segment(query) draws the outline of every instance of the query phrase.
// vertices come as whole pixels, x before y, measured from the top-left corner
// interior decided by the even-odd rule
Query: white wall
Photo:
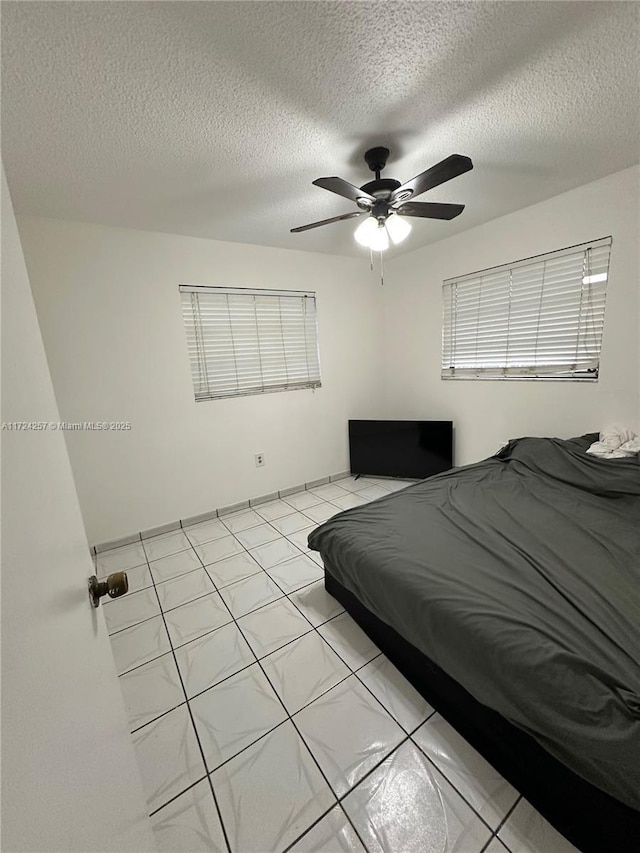
[[[2,510],[2,849],[6,851],[104,851],[152,851],[155,847],[109,640],[101,612],[90,607],[86,579],[93,573],[63,434],[48,430],[2,430]],[[59,417],[11,203],[2,170],[2,421],[57,422]]]
[[[380,416],[378,287],[366,261],[23,216],[19,226],[42,331],[61,414],[65,421],[131,421],[131,432],[66,432],[66,438],[89,542],[102,542],[348,469],[347,418]],[[316,290],[323,388],[194,403],[178,290],[179,283]],[[257,470],[253,458],[258,451],[265,454],[266,466]]]
[[[346,423],[350,417],[454,419],[456,434],[456,464],[465,464],[492,454],[503,440],[523,434],[570,435],[598,429],[612,419],[637,425],[640,415],[638,214],[640,170],[637,166],[387,262],[384,289],[369,271],[367,261],[29,217],[18,219],[42,331],[62,416],[66,421],[131,420],[131,433],[75,432],[66,435],[89,542],[105,541],[349,468]],[[611,234],[613,245],[599,383],[441,381],[441,284],[445,278]],[[194,403],[181,319],[178,286],[181,282],[213,285],[309,289],[317,291],[323,386],[319,391],[301,391]],[[266,454],[266,467],[255,469],[254,453]]]
[[[459,465],[474,462],[495,452],[503,440],[523,435],[553,435],[565,437],[599,429],[612,420],[635,426],[640,433],[639,362],[639,237],[640,169],[636,166],[397,258],[388,264],[383,295],[385,327],[383,361],[384,368],[385,410],[389,418],[453,419],[456,438],[455,462]],[[440,375],[442,312],[441,289],[444,279],[610,235],[613,239],[599,382],[595,383],[504,381],[442,381]]]

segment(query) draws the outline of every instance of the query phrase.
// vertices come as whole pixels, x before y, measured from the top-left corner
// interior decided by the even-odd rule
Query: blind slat
[[[321,383],[315,294],[306,292],[251,290],[181,286],[183,319],[196,401],[201,400],[274,391],[319,387]]]
[[[606,287],[612,241],[610,237],[548,254],[444,281],[443,293],[442,378],[597,378],[604,321]]]

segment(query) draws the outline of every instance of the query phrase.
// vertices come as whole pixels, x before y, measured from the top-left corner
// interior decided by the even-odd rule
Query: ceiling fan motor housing
[[[374,147],[365,152],[364,158],[372,172],[378,173],[385,168],[390,152],[386,147]]]
[[[369,204],[359,205],[364,209],[371,209],[372,214],[380,218],[388,215],[388,208],[386,204],[389,200],[393,192],[401,186],[400,182],[394,179],[386,179],[380,178],[380,172],[385,168],[390,152],[388,148],[379,146],[366,151],[364,157],[369,167],[375,174],[377,178],[360,187],[363,191],[376,198],[377,202],[373,206]]]
[[[394,179],[380,178],[380,171],[385,168],[390,151],[386,147],[378,146],[365,151],[364,159],[375,174],[375,179],[359,187],[336,176],[319,178],[313,181],[314,185],[355,202],[359,210],[291,229],[292,234],[343,220],[368,214],[383,225],[391,214],[432,219],[450,220],[462,213],[464,205],[421,203],[404,204],[408,199],[421,194],[472,169],[473,163],[469,157],[453,154],[403,184]],[[396,227],[401,220],[393,219]]]

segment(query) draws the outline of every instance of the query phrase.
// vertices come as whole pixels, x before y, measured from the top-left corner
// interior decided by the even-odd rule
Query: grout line
[[[186,699],[170,708],[165,710],[161,713],[149,720],[133,729],[130,729],[130,734],[133,735],[137,733],[147,726],[158,721],[173,711],[184,706],[186,703]],[[123,676],[119,676],[120,679]]]
[[[157,586],[170,580],[176,580],[191,573],[192,572],[182,573],[174,577],[176,578],[170,578],[166,581],[156,582],[155,578],[151,569],[150,562],[147,556],[147,566],[149,567],[152,578],[153,587],[160,609],[160,615],[162,616],[165,629],[169,638],[170,647],[170,651],[173,656],[185,699],[185,702],[167,711],[145,724],[146,725],[156,721],[166,714],[186,704],[190,718],[204,765],[214,801],[227,847],[230,853],[231,849],[226,831],[211,779],[211,775],[217,770],[235,758],[242,752],[273,732],[277,728],[284,723],[288,721],[292,723],[297,734],[304,744],[308,752],[323,778],[332,794],[336,799],[337,804],[339,805],[346,819],[352,827],[358,839],[363,842],[356,828],[341,804],[343,799],[347,796],[357,787],[373,772],[391,755],[396,751],[408,740],[412,742],[432,765],[442,774],[449,784],[451,784],[460,796],[462,796],[455,786],[451,783],[447,776],[437,766],[412,739],[412,735],[424,724],[425,720],[421,721],[408,735],[403,728],[378,697],[373,694],[366,684],[358,674],[360,670],[381,655],[382,653],[377,654],[370,660],[365,662],[355,670],[346,662],[327,639],[325,639],[318,629],[344,613],[344,608],[340,613],[336,614],[318,625],[314,625],[311,621],[297,605],[291,596],[310,586],[321,582],[322,578],[313,580],[297,589],[286,592],[280,584],[268,574],[268,570],[259,564],[257,560],[230,529],[224,525],[234,539],[238,542],[242,549],[241,553],[249,554],[256,564],[257,568],[256,574],[252,575],[247,578],[242,578],[237,581],[233,581],[225,587],[219,587],[211,576],[200,555],[196,550],[196,546],[189,539],[190,547],[182,550],[184,551],[193,550],[210,580],[213,586],[224,606],[228,611],[232,621],[225,624],[234,624],[247,644],[255,660],[228,676],[227,676],[194,696],[188,697],[180,669],[178,665],[176,654],[176,649],[169,633],[164,611],[160,602]],[[338,686],[352,676],[350,675],[354,675],[358,681],[394,721],[403,732],[404,736],[402,740],[391,749],[391,751],[380,759],[362,778],[343,795],[339,797],[334,792],[332,787],[298,727],[294,718],[301,711],[308,707],[334,688]],[[225,761],[218,765],[210,771],[203,749],[190,705],[191,700],[199,696],[223,682],[253,665],[256,662],[284,710],[286,718],[261,736]],[[313,630],[319,634],[321,638],[347,667],[348,673],[345,677],[314,698],[301,708],[296,710],[293,715],[290,714],[283,701],[280,697],[264,668],[262,662],[265,658],[279,651],[283,648],[310,634]],[[247,640],[243,630],[238,621],[245,616],[255,612],[276,602],[281,602],[284,598],[296,609],[310,626],[309,630],[268,653],[260,658],[251,645]],[[236,618],[232,612],[228,604],[220,594],[220,590],[232,585],[259,575],[260,571],[264,572],[274,585],[283,593],[282,597],[270,601]],[[272,524],[272,521],[277,521],[278,519],[269,520],[263,518],[261,523],[267,524],[277,532],[278,536],[288,542],[302,554],[306,553],[298,546]],[[324,813],[312,824],[305,829],[303,833],[290,844],[286,849],[290,850],[293,845],[306,834],[336,806],[335,802],[328,810]],[[205,778],[202,777],[177,794],[153,812],[150,814],[154,814],[201,781]],[[219,626],[200,636],[188,641],[177,648],[183,648],[191,642],[194,642],[212,633],[220,628],[226,626]],[[496,835],[502,825],[507,819],[517,804],[520,798],[518,798],[498,828],[494,831],[489,827],[493,835]],[[166,652],[154,658],[126,672],[131,672],[131,671],[147,664],[170,652]],[[294,557],[276,564],[270,568],[275,568],[298,557]],[[289,504],[292,508],[292,512],[299,512],[304,516],[304,512]],[[467,801],[465,797],[462,797],[464,802],[468,804],[476,814],[478,814],[474,807]],[[311,524],[318,525],[323,523],[310,519]],[[132,625],[113,633],[118,633],[134,626]],[[329,501],[323,498],[322,501],[331,505],[336,506]],[[177,608],[172,608],[166,612],[168,613],[184,605],[178,605]],[[211,562],[208,566],[214,565],[222,560]],[[205,596],[200,596],[190,601],[196,601]],[[133,731],[137,732],[145,726],[141,726]],[[280,498],[283,502],[288,503],[285,498]],[[367,484],[363,484],[363,488],[368,488]],[[339,511],[344,511],[340,507],[336,507]],[[478,815],[484,824],[484,819],[479,815]],[[149,620],[145,619],[136,625]],[[250,511],[253,508],[249,507],[246,511]],[[239,534],[245,531],[238,531]],[[252,511],[256,512],[255,507]],[[192,602],[183,602],[187,604]],[[167,556],[175,556],[173,555],[164,555]],[[223,560],[228,558],[220,558]],[[431,715],[425,719],[429,719]],[[200,569],[195,569],[194,572]],[[145,555],[147,554],[145,548]]]
[[[363,846],[366,853],[368,849],[365,847],[360,835],[355,828],[349,817],[339,801],[333,805],[318,818],[308,827],[305,829],[303,833],[295,838],[293,842],[284,849],[283,853],[289,853],[296,844],[309,833],[326,817],[327,817],[334,808],[339,808],[346,820],[354,830],[357,838]]]
[[[135,671],[146,665],[154,662],[167,655],[171,653],[171,647],[168,650],[159,654],[152,658],[134,666],[122,672],[117,674],[118,679]],[[163,622],[164,625],[164,619]]]
[[[498,826],[494,831],[494,835],[498,836],[498,833],[503,827],[511,816],[519,802],[524,799],[522,795],[517,791],[518,796],[512,806],[508,811]],[[502,841],[502,839],[499,840]]]
[[[210,776],[206,759],[187,694],[183,679],[181,674],[170,633],[160,603],[160,601],[154,581],[154,589],[158,601],[169,640],[175,665],[183,692],[187,709],[193,729],[205,770],[206,775],[220,823],[225,843],[228,853],[232,853],[226,829],[222,818],[222,814],[217,799]]]
[[[177,794],[176,794],[160,806],[149,813],[150,818],[154,816],[164,809],[167,806],[171,804],[184,794],[192,789],[197,785],[206,780],[207,774],[205,773],[202,777],[191,783]]]
[[[493,836],[494,830],[473,804],[464,795],[441,768],[436,763],[424,749],[411,737],[410,738],[414,745],[424,756],[427,760],[446,780],[461,798],[466,805],[471,809],[490,831]]]
[[[493,841],[495,837],[493,834],[492,834],[487,841],[483,846],[479,852],[480,853],[486,853],[487,850],[490,845]]]
[[[220,596],[221,599],[224,605],[227,609],[236,627],[249,647],[255,659],[255,663],[257,663],[261,670],[264,676],[281,705],[284,711],[287,716],[287,719],[291,722],[295,729],[298,735],[302,742],[305,746],[313,761],[316,765],[323,778],[328,786],[329,789],[335,797],[335,794],[323,771],[305,740],[304,739],[292,717],[285,705],[268,676],[261,662],[261,659],[259,659],[250,644],[249,644],[243,631],[237,620],[229,607],[226,601]],[[226,830],[222,821],[222,817],[215,795],[211,778],[211,774],[215,771],[209,771],[208,765],[201,745],[199,736],[196,729],[195,722],[192,711],[190,705],[190,700],[187,696],[186,691],[184,687],[184,683],[182,681],[182,677],[178,667],[177,660],[175,657],[175,651],[174,654],[174,658],[176,666],[177,667],[180,679],[183,686],[183,690],[186,698],[186,702],[194,729],[196,731],[196,735],[198,743],[204,763],[207,770],[208,775],[211,788],[214,798],[223,830],[226,843],[229,848],[229,845]],[[351,821],[347,814],[347,819],[351,825],[358,838],[362,841],[358,833],[356,828]],[[342,681],[346,680],[352,674],[350,667],[346,667],[349,669],[349,673]],[[226,761],[230,761],[243,751],[245,751],[241,750],[229,759]],[[254,743],[266,736],[271,732],[267,732],[261,736],[262,737],[255,740]],[[217,770],[221,766],[228,762],[224,762],[213,770]],[[169,635],[169,639],[172,647],[173,652],[173,644]],[[316,701],[316,699],[321,697],[314,697],[312,701]],[[284,592],[283,597],[289,598]],[[250,746],[253,744],[249,744],[245,749]],[[273,581],[277,587],[277,582]],[[303,709],[298,709],[297,713]],[[338,685],[332,685],[333,688]],[[311,627],[315,629],[315,625]],[[242,615],[248,615],[247,613]],[[307,703],[311,705],[311,702]],[[277,725],[283,725],[281,723]],[[230,847],[228,852],[230,853]],[[199,560],[200,558],[198,554]],[[330,690],[331,688],[327,688]],[[164,613],[163,616],[164,619]],[[166,627],[166,621],[165,624]],[[281,722],[287,722],[286,721]],[[293,546],[296,547],[298,546]],[[266,574],[266,569],[265,572]],[[157,596],[157,591],[156,594]],[[279,600],[281,599],[276,599]],[[259,609],[261,608],[256,608]],[[168,633],[168,628],[167,631]],[[309,633],[311,632],[306,632]],[[337,682],[340,683],[342,682]],[[324,691],[327,692],[329,691]],[[323,695],[325,694],[320,694]]]
[[[141,544],[144,546],[144,542],[175,533],[185,532],[189,529],[213,521],[218,520],[222,521],[225,515],[235,515],[252,510],[255,512],[255,508],[262,504],[257,504],[253,506],[249,503],[247,506],[231,513],[224,514],[220,516],[217,509],[213,510],[209,513],[203,513],[200,515],[210,515],[199,522],[195,522],[185,526],[182,519],[180,519],[160,526],[169,526],[175,523],[176,527],[172,530],[168,530],[164,533],[159,533],[152,536],[142,536],[149,531],[141,531],[121,538],[115,542],[131,539],[129,543],[105,549],[101,546],[109,543],[99,543],[89,546],[90,553],[96,556],[106,555],[111,552]],[[273,499],[282,501],[289,504],[296,512],[304,512],[288,502],[288,497],[309,492],[315,494],[314,489],[321,488],[325,485],[334,485],[339,484],[342,479],[348,479],[348,477],[341,477],[337,480],[332,480],[333,475],[329,475],[329,479],[320,485],[309,488],[309,484],[305,483],[303,488],[284,497],[279,494],[281,490],[277,490],[278,497]],[[354,490],[348,490],[338,485],[338,487],[347,494],[356,494],[365,489],[375,485],[385,489],[375,478],[368,482],[365,474],[361,488]],[[332,502],[316,494],[320,501],[331,503]],[[316,522],[311,519],[316,525],[323,522]],[[393,491],[389,491],[388,494],[393,494]],[[339,507],[337,508],[342,511],[346,511]],[[97,550],[99,546],[102,550]],[[393,481],[394,477],[389,479]]]
[[[251,649],[256,661],[264,676],[281,705],[286,715],[288,720],[293,726],[298,736],[306,748],[309,755],[319,771],[328,787],[328,789],[334,797],[336,797],[335,793],[325,774],[299,729],[291,714],[289,712],[283,701],[266,672],[260,660]],[[347,815],[347,818],[352,826],[354,831],[361,842],[363,842],[355,827]],[[236,625],[246,642],[246,638],[236,620],[234,619]],[[313,701],[320,697],[315,697]],[[335,805],[335,802],[332,806],[332,809]],[[297,714],[300,711],[296,711]]]

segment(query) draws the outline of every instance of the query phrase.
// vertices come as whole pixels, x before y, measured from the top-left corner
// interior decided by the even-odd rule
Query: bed
[[[493,458],[432,477],[388,496],[337,515],[309,534],[309,547],[320,552],[325,564],[325,585],[432,705],[574,845],[586,853],[638,849],[640,832],[640,459],[601,459],[585,454],[597,434],[573,439],[521,438],[511,442]]]

